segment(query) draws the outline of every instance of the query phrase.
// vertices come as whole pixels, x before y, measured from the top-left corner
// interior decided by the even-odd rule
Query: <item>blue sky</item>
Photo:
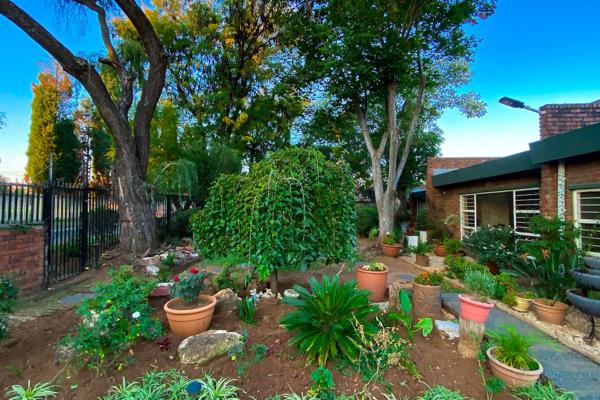
[[[517,98],[534,107],[549,103],[576,102],[588,102],[600,99],[600,43],[597,31],[597,17],[600,13],[600,1],[591,0],[574,2],[558,0],[499,0],[495,15],[471,29],[482,39],[473,65],[474,77],[467,89],[477,91],[488,105],[487,113],[483,118],[469,119],[452,110],[446,112],[439,123],[445,133],[445,142],[442,147],[443,156],[503,156],[527,149],[527,143],[538,139],[538,120],[536,115],[528,111],[508,108],[498,103],[499,97],[506,96]],[[5,55],[0,66],[0,110],[6,114],[6,125],[0,131],[0,174],[16,179],[21,178],[26,161],[27,140],[32,96],[31,85],[35,81],[41,65],[50,61],[46,52],[4,18],[0,16],[0,51]],[[23,1],[16,1],[78,54],[97,52],[101,47],[97,26],[92,22],[84,29],[79,28],[75,17],[69,16],[71,26],[64,27],[48,1]]]

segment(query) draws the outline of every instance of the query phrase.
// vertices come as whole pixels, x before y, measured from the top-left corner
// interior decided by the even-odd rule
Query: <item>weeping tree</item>
[[[67,73],[79,81],[87,91],[114,139],[115,150],[114,165],[115,174],[113,184],[118,195],[121,218],[121,245],[140,254],[154,245],[156,237],[156,229],[150,201],[146,188],[146,175],[150,142],[150,123],[164,85],[167,60],[160,42],[150,21],[135,0],[64,0],[59,3],[66,7],[73,7],[91,13],[96,16],[107,55],[94,61],[76,55],[26,12],[11,0],[0,0],[0,13],[22,30],[56,59]],[[126,57],[127,52],[115,45],[109,19],[112,14],[125,17],[130,22],[139,41],[139,48],[144,54],[143,68]],[[100,73],[100,65],[111,70],[111,81],[104,80]],[[73,15],[74,10],[64,10],[62,15]]]

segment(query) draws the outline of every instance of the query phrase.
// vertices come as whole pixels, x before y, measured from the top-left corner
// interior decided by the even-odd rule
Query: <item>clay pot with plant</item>
[[[532,302],[536,295],[533,291],[525,291],[523,292],[517,292],[514,297],[515,302],[512,306],[513,309],[520,312],[525,312],[529,311]]]
[[[401,249],[400,239],[398,234],[393,232],[385,235],[382,241],[381,245],[381,249],[384,256],[393,257],[398,257]]]
[[[433,251],[436,256],[441,257],[445,257],[447,254],[446,249],[442,241],[435,239],[433,241],[434,246],[433,247]]]
[[[415,262],[419,265],[425,267],[429,267],[429,257],[427,253],[431,252],[433,245],[423,242],[419,242],[417,246],[410,247],[410,251],[415,254],[415,258],[416,258]]]
[[[216,303],[215,296],[200,294],[204,287],[204,281],[207,276],[205,272],[201,272],[196,268],[191,268],[179,275],[174,276],[170,292],[172,299],[164,305],[164,310],[167,316],[170,328],[176,336],[185,337],[191,336],[208,330],[212,317]]]
[[[514,325],[502,325],[500,330],[487,332],[490,346],[486,353],[488,357],[490,368],[493,374],[504,382],[509,387],[532,385],[538,380],[543,371],[542,365],[531,354],[531,347],[535,344],[546,344],[556,348],[555,343],[536,334],[522,334]]]
[[[378,262],[371,262],[373,263],[363,265],[357,268],[356,273],[357,285],[359,289],[370,291],[369,301],[373,302],[382,302],[385,298],[388,280],[388,268],[385,264]]]
[[[437,318],[441,313],[441,286],[443,279],[443,274],[439,272],[423,272],[415,277],[413,284],[413,311],[416,317],[420,318],[425,317]]]
[[[464,280],[464,286],[472,293],[459,295],[460,305],[460,315],[461,319],[469,320],[479,323],[485,323],[491,310],[495,305],[489,300],[495,295],[495,280],[490,274],[482,271],[473,270],[465,273]]]

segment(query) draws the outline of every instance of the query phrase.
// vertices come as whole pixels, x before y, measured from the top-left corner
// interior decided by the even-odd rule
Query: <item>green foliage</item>
[[[516,285],[513,276],[506,272],[502,272],[495,276],[496,286],[495,291],[494,298],[500,300],[504,303],[511,306],[516,304],[516,300],[515,296],[516,288],[515,290]]]
[[[247,297],[243,299],[237,301],[237,309],[239,318],[243,321],[248,324],[255,324],[256,305],[256,301],[254,297]]]
[[[442,241],[443,246],[444,246],[447,253],[450,254],[456,254],[462,247],[462,242],[459,240],[448,238],[447,238]]]
[[[489,272],[485,272],[472,270],[465,273],[464,278],[464,283],[467,289],[478,296],[484,301],[487,301],[491,298],[493,298],[496,292],[496,283],[494,278]]]
[[[438,286],[442,284],[443,280],[443,273],[438,272],[434,271],[430,273],[428,272],[423,272],[419,274],[414,278],[414,282],[418,284],[430,286]]]
[[[328,369],[321,366],[311,373],[311,380],[314,382],[308,394],[317,399],[322,400],[335,400],[336,396],[333,390],[334,384],[333,378],[331,373]]]
[[[485,388],[489,398],[491,400],[493,395],[499,393],[503,390],[505,389],[506,385],[503,380],[497,377],[493,376],[485,379]]]
[[[417,400],[467,400],[460,393],[453,391],[442,386],[436,386],[429,389]]]
[[[36,383],[32,388],[29,380],[26,388],[19,385],[13,385],[7,392],[7,400],[42,400],[56,397],[57,392],[56,387],[46,382],[40,383]]]
[[[0,340],[1,340],[8,336],[8,324],[7,320],[6,315],[12,313],[15,305],[17,296],[18,290],[14,285],[12,279],[5,277],[0,277]]]
[[[378,212],[376,206],[366,205],[359,205],[356,210],[357,218],[357,230],[358,234],[367,236],[372,228],[377,228],[378,224]]]
[[[395,312],[389,313],[389,317],[402,323],[405,327],[407,331],[409,341],[414,343],[414,334],[420,330],[422,334],[425,338],[430,334],[433,329],[433,322],[431,318],[420,318],[417,323],[413,325],[413,321],[411,313],[412,307],[412,302],[407,292],[400,290],[398,294],[400,308],[400,312]]]
[[[535,344],[547,344],[554,345],[554,342],[546,339],[536,333],[522,334],[515,326],[506,324],[501,326],[500,330],[494,331],[489,331],[486,333],[490,341],[490,345],[495,347],[493,351],[495,357],[501,362],[511,367],[522,370],[531,371],[539,369],[539,364],[533,357],[530,352],[531,347]]]
[[[391,245],[399,244],[401,239],[400,235],[396,232],[392,232],[388,233],[384,236],[382,241],[384,244]]]
[[[483,264],[487,263],[488,261],[495,262],[502,268],[507,268],[515,263],[517,258],[516,239],[516,235],[510,227],[499,226],[499,227],[484,226],[471,233],[468,237],[464,239],[464,244],[478,261]]]
[[[190,218],[197,210],[193,208],[186,209],[180,209],[176,211],[172,214],[170,223],[169,232],[169,236],[179,238],[188,237],[192,237],[192,233],[190,229]]]
[[[296,310],[285,315],[280,323],[295,334],[289,342],[299,348],[301,352],[306,354],[309,362],[316,360],[320,366],[325,365],[328,359],[337,357],[354,361],[358,359],[360,348],[360,337],[355,328],[355,324],[363,325],[363,334],[368,338],[377,331],[376,326],[368,318],[377,311],[376,307],[370,305],[368,300],[369,292],[364,290],[358,290],[354,281],[340,283],[337,276],[331,278],[325,275],[321,282],[311,277],[309,281],[310,291],[298,285],[293,286],[299,294],[298,298],[284,297],[284,303],[294,306]]]
[[[551,382],[544,384],[539,382],[532,385],[518,387],[514,388],[514,393],[521,398],[527,400],[574,400],[575,398],[572,393],[563,391],[554,387]]]
[[[173,283],[170,288],[170,294],[172,298],[178,298],[182,299],[184,303],[192,304],[198,300],[198,297],[204,288],[204,281],[207,276],[206,272],[200,272],[197,268],[193,267],[176,276],[173,279]]]
[[[387,266],[383,263],[379,262],[371,262],[371,263],[363,265],[361,268],[364,270],[369,271],[373,271],[382,272],[388,270]]]
[[[555,254],[563,252],[570,253],[578,253],[577,240],[580,236],[580,232],[573,222],[556,217],[552,218],[547,218],[541,215],[535,215],[530,220],[530,229],[532,233],[540,235],[539,239],[532,241],[524,241],[519,245],[520,251],[534,257],[539,260],[543,259],[545,250]]]
[[[81,357],[88,362],[89,367],[102,369],[105,365],[115,363],[120,355],[139,339],[152,339],[158,337],[162,334],[162,327],[159,320],[151,317],[153,309],[148,305],[148,297],[155,285],[154,281],[134,276],[132,268],[128,266],[124,266],[117,270],[109,271],[111,281],[106,283],[99,283],[95,289],[95,297],[85,300],[78,308],[77,313],[84,319],[78,326],[75,336],[67,337],[67,341],[71,342]]]
[[[326,262],[346,259],[353,254],[356,240],[356,225],[354,183],[344,164],[328,162],[317,150],[292,148],[273,153],[266,159],[254,165],[248,175],[230,175],[219,178],[213,185],[205,208],[192,217],[191,224],[197,246],[204,257],[212,258],[230,255],[246,258],[255,265],[260,278],[264,279],[277,269],[306,269],[313,261],[322,260]]]
[[[233,290],[236,293],[240,294],[244,292],[244,290],[252,277],[252,270],[250,266],[244,264],[244,260],[238,257],[230,257],[232,256],[215,260],[211,260],[204,263],[205,264],[222,265],[220,272],[215,276],[214,280],[218,290],[229,288]]]
[[[413,253],[419,255],[424,255],[432,251],[433,247],[433,245],[425,242],[419,242],[416,246],[412,246],[408,249]]]
[[[476,263],[474,263],[461,256],[455,256],[449,255],[445,257],[445,263],[448,267],[447,276],[451,278],[464,279],[465,274],[470,271],[488,272],[489,270],[486,266]]]
[[[420,231],[426,231],[429,227],[429,222],[428,213],[426,208],[422,208],[416,213],[415,224],[415,228]]]
[[[368,235],[369,239],[373,239],[377,238],[377,237],[379,233],[379,229],[376,227],[372,227],[374,228],[371,228]]]

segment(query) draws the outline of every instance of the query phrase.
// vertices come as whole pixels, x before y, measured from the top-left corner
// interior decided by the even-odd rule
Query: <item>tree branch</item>
[[[376,151],[373,145],[371,136],[367,125],[365,112],[363,110],[358,100],[354,101],[355,112],[356,112],[360,127],[364,137],[367,148],[369,153],[372,158],[381,153],[377,152]]]

